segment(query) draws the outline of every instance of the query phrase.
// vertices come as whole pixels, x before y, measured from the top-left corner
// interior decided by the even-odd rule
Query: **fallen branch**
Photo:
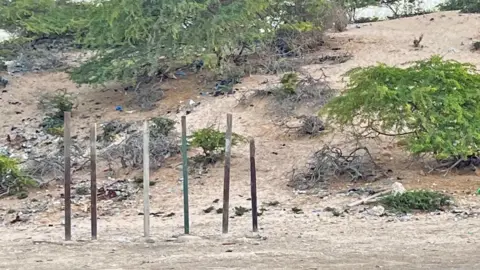
[[[347,205],[348,208],[356,206],[367,203],[373,199],[377,198],[378,197],[386,195],[392,192],[394,190],[390,189],[375,194],[366,198],[356,201]]]

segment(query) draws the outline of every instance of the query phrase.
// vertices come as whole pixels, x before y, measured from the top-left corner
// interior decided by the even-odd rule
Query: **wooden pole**
[[[96,129],[96,123],[94,123],[91,128],[90,137],[91,172],[91,236],[93,240],[97,240],[97,190],[96,167],[96,136],[97,138]]]
[[[144,200],[144,236],[149,238],[150,234],[150,216],[149,195],[149,183],[150,185],[149,176],[149,166],[150,168],[149,159],[149,134],[148,121],[144,121],[143,147],[143,178]]]
[[[70,132],[71,122],[71,112],[64,112],[64,173],[64,188],[65,210],[65,240],[70,242],[71,238],[71,162],[70,158],[71,152],[71,136]]]
[[[256,176],[255,152],[255,142],[253,138],[250,141],[250,162],[251,184],[251,192],[252,214],[252,218],[253,232],[258,232],[258,222],[257,197]]]
[[[189,229],[189,214],[188,181],[188,166],[187,149],[186,120],[186,116],[182,116],[181,118],[182,134],[182,144],[181,148],[183,164],[182,166],[183,172],[183,185],[184,207],[184,230],[185,234],[189,234],[190,230]]]
[[[229,208],[230,174],[231,148],[232,126],[232,114],[227,114],[227,129],[225,137],[226,141],[225,146],[225,157],[224,178],[224,182],[223,205],[223,209],[222,230],[223,234],[229,233],[228,232],[229,212]]]

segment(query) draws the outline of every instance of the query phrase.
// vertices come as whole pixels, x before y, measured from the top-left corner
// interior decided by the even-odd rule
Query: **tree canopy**
[[[0,18],[0,27],[14,32],[21,41],[53,36],[72,37],[76,45],[95,51],[95,56],[71,72],[72,79],[78,83],[101,83],[112,80],[132,82],[143,76],[151,76],[166,69],[189,63],[196,59],[201,59],[212,54],[216,56],[218,65],[230,60],[229,57],[246,47],[253,51],[266,41],[271,41],[280,25],[295,25],[299,23],[307,23],[316,29],[326,27],[331,2],[324,0],[287,1],[273,0],[110,0],[96,0],[88,2],[76,3],[68,1],[42,0],[1,0],[0,13],[7,15]]]
[[[430,59],[419,61],[407,68],[392,67],[384,64],[363,68],[354,69],[348,73],[350,80],[345,94],[334,99],[323,110],[332,122],[343,128],[353,127],[364,136],[383,134],[389,136],[404,136],[408,148],[413,154],[432,153],[439,159],[444,159],[453,157],[464,158],[477,154],[480,148],[480,91],[480,77],[474,65],[462,63],[452,60],[445,60],[438,56],[434,56]]]

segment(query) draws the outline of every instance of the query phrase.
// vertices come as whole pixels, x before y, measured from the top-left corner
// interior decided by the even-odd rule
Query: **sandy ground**
[[[73,112],[74,134],[85,134],[93,121],[105,121],[114,119],[139,120],[168,113],[173,118],[180,119],[174,112],[180,103],[191,99],[202,102],[188,117],[188,131],[212,124],[222,127],[227,113],[233,113],[233,132],[256,138],[257,143],[258,193],[260,204],[275,200],[281,203],[260,216],[260,236],[266,240],[252,238],[248,215],[231,219],[231,234],[221,238],[221,216],[213,213],[205,214],[202,210],[210,206],[222,207],[211,202],[221,198],[223,173],[222,165],[211,169],[206,176],[192,177],[190,195],[192,232],[198,238],[170,242],[166,240],[183,232],[182,203],[182,191],[178,171],[172,166],[163,168],[151,176],[160,183],[152,187],[152,211],[172,212],[176,215],[170,218],[152,217],[152,231],[154,243],[146,243],[142,236],[141,196],[125,202],[112,215],[100,217],[99,227],[100,240],[95,242],[81,241],[89,238],[89,214],[78,207],[73,230],[74,241],[63,246],[45,243],[34,245],[32,241],[53,241],[60,244],[63,234],[61,207],[40,213],[28,222],[0,227],[2,238],[0,242],[0,269],[59,269],[67,267],[74,269],[201,269],[370,269],[374,268],[395,269],[478,269],[479,261],[476,257],[480,220],[476,217],[463,219],[451,214],[413,216],[407,222],[390,217],[370,217],[362,214],[333,217],[322,209],[326,207],[340,207],[355,199],[334,194],[339,191],[366,184],[341,181],[330,184],[331,196],[324,198],[295,193],[286,186],[288,173],[293,168],[302,165],[311,153],[326,143],[342,144],[341,135],[313,138],[291,138],[273,124],[265,100],[254,100],[250,106],[238,106],[238,99],[243,93],[256,88],[266,79],[275,79],[267,76],[252,76],[244,80],[236,97],[199,97],[202,86],[200,78],[180,79],[160,86],[166,90],[166,97],[154,111],[125,114],[114,111],[115,105],[124,105],[129,98],[114,86],[98,89],[76,86],[63,74],[38,73],[9,78],[8,92],[1,94],[0,114],[3,122],[0,134],[7,134],[10,127],[23,119],[40,119],[41,115],[35,102],[42,92],[63,88],[78,94],[78,108]],[[341,88],[344,84],[340,75],[351,68],[383,62],[395,65],[402,65],[437,54],[450,58],[480,65],[480,55],[470,51],[471,41],[479,38],[480,15],[460,15],[454,12],[446,12],[397,20],[354,26],[344,33],[331,34],[332,41],[341,44],[341,49],[354,55],[352,60],[336,65],[314,65],[304,67],[317,77],[320,73],[317,68],[323,69],[334,87]],[[454,195],[460,208],[478,209],[480,200],[472,195],[480,185],[480,178],[474,174],[450,174],[446,177],[420,174],[421,165],[417,164],[407,169],[407,155],[386,141],[371,149],[379,162],[394,171],[394,178],[366,185],[384,186],[398,180],[408,188],[431,188],[448,192]],[[233,149],[231,196],[231,207],[238,206],[249,207],[249,187],[248,149],[245,144]],[[43,198],[48,194],[57,196],[63,189],[59,186],[37,192],[30,198]],[[5,199],[0,202],[1,209],[19,208],[22,203],[15,199]],[[415,50],[412,45],[413,39],[424,33],[423,49]],[[301,207],[305,214],[292,214],[291,207]],[[99,182],[105,179],[103,168],[99,168]],[[8,101],[20,101],[22,106],[12,105]],[[388,150],[388,155],[380,154]],[[180,162],[174,159],[171,164]]]

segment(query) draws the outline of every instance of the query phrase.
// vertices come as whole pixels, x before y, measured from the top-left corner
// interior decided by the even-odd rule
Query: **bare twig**
[[[347,207],[352,207],[363,204],[367,203],[373,199],[374,199],[378,197],[386,195],[392,192],[392,190],[390,189],[385,191],[380,192],[368,197],[354,202],[347,205]]]

